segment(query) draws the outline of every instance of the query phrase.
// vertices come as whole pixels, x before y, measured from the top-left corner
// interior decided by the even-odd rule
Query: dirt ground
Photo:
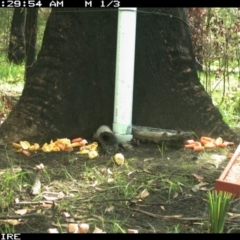
[[[214,188],[215,181],[221,174],[229,160],[226,156],[228,152],[234,152],[235,148],[213,150],[195,153],[191,150],[180,148],[176,149],[154,144],[141,144],[133,146],[132,150],[120,149],[126,160],[124,165],[119,166],[115,164],[111,156],[100,155],[97,159],[90,160],[84,155],[77,155],[76,151],[72,152],[43,153],[39,152],[27,157],[19,153],[15,153],[13,148],[0,149],[1,167],[1,172],[10,167],[15,171],[33,167],[41,162],[45,167],[41,180],[42,185],[40,194],[36,196],[30,195],[28,187],[16,188],[15,194],[21,203],[12,203],[8,209],[1,209],[1,218],[11,219],[11,215],[23,224],[15,225],[13,231],[23,233],[46,233],[49,228],[57,228],[59,232],[65,232],[69,223],[88,223],[90,227],[89,232],[93,232],[95,227],[99,228],[108,233],[117,232],[125,232],[129,229],[136,229],[140,233],[201,233],[208,232],[208,207],[206,195],[207,191]],[[240,218],[229,218],[235,214],[240,214],[240,201],[237,199],[232,202],[224,232],[240,232]],[[15,212],[22,209],[28,210],[26,214],[18,217]],[[144,191],[150,194],[145,197]],[[1,228],[6,223],[0,223]],[[139,193],[143,194],[139,199]]]

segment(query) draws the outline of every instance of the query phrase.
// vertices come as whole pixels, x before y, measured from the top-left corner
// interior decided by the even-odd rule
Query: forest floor
[[[47,153],[40,151],[33,153],[28,157],[16,151],[11,145],[6,148],[0,148],[0,232],[37,233],[46,233],[48,229],[55,228],[59,232],[67,232],[70,223],[89,223],[89,232],[93,232],[96,227],[108,233],[125,233],[129,229],[134,229],[141,233],[209,233],[209,212],[207,198],[207,192],[214,189],[215,182],[219,177],[229,161],[227,154],[235,152],[236,146],[224,149],[207,150],[197,153],[189,149],[180,148],[176,149],[168,147],[164,144],[159,145],[149,144],[132,145],[132,149],[119,149],[125,158],[125,163],[119,166],[114,161],[112,156],[100,154],[97,158],[91,160],[85,155],[77,155],[78,148],[72,152],[63,152]],[[225,226],[224,232],[240,232],[240,199],[234,199],[231,203]],[[36,173],[34,167],[41,163],[45,166],[41,176],[41,190],[39,194],[33,196],[30,192],[32,184],[31,175]],[[22,90],[16,84],[16,89],[0,89],[6,107],[13,105]],[[4,113],[1,122],[5,120]]]
[[[130,229],[134,229],[141,233],[205,233],[209,231],[207,191],[214,189],[215,180],[219,178],[229,160],[226,156],[230,152],[234,152],[235,148],[225,149],[219,149],[195,153],[188,149],[174,149],[154,144],[141,144],[135,146],[130,150],[121,149],[121,151],[125,157],[125,164],[118,166],[111,157],[102,155],[90,161],[86,155],[79,155],[75,152],[34,153],[27,157],[20,153],[16,153],[14,148],[0,149],[0,156],[1,162],[0,177],[2,186],[1,193],[1,199],[0,228],[1,232],[40,233],[45,233],[51,228],[55,228],[60,232],[66,232],[70,223],[89,223],[89,232],[93,232],[96,227],[108,233],[123,233]],[[29,181],[24,173],[24,169],[30,169],[41,163],[46,167],[41,176],[41,192],[34,196],[29,193]],[[240,232],[240,218],[230,218],[235,214],[240,214],[240,200],[235,199],[231,204],[225,227],[224,232]],[[8,202],[7,198],[12,200]]]

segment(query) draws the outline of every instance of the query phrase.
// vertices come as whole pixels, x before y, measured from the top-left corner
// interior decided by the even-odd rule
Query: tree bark
[[[9,61],[14,63],[17,64],[21,64],[25,59],[25,47],[24,43],[25,37],[24,39],[25,19],[25,10],[22,8],[15,8],[14,11],[12,20],[11,29],[10,39],[8,51],[8,57]]]
[[[81,136],[89,139],[99,126],[104,125],[112,126],[113,116],[117,23],[117,10],[109,11],[103,10],[95,11],[87,9],[67,9],[63,12],[57,8],[52,11],[47,23],[42,47],[37,60],[33,66],[31,75],[27,80],[22,96],[0,129],[1,138],[6,142],[25,140],[40,142],[62,137],[72,138]],[[172,129],[193,130],[198,136],[205,135],[215,137],[220,136],[229,140],[236,140],[236,136],[222,119],[220,112],[212,103],[210,96],[206,93],[198,78],[192,49],[186,10],[182,8],[138,9],[137,24],[134,95],[133,116],[133,125]]]

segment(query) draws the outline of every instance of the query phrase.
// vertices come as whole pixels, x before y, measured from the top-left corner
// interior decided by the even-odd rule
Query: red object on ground
[[[238,176],[236,181],[227,180],[227,177],[230,172],[235,164],[236,164],[237,160],[239,160],[240,150],[240,145],[239,145],[235,152],[231,158],[231,159],[224,170],[219,178],[219,179],[216,180],[215,185],[215,190],[219,191],[223,191],[231,193],[236,197],[239,197],[240,195],[240,172],[236,174],[238,175]],[[238,164],[240,164],[239,162]]]

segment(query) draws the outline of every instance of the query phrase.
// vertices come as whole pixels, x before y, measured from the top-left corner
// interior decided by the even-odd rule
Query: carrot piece
[[[201,139],[203,139],[209,142],[214,142],[215,140],[215,139],[208,137],[202,136]]]
[[[194,146],[198,146],[201,147],[202,145],[200,142],[196,141],[194,142]]]
[[[77,142],[81,142],[83,139],[79,137],[79,138],[72,139],[71,143],[72,142],[73,143]]]
[[[30,156],[30,152],[29,152],[26,150],[22,150],[22,153],[26,156]]]
[[[202,137],[201,136],[200,141],[204,146],[207,142],[211,142],[213,143],[216,141],[212,138],[206,137]]]
[[[57,141],[56,146],[60,148],[60,150],[64,151],[65,149],[65,145],[59,142],[58,143]]]
[[[202,147],[201,143],[197,141],[192,142],[194,143],[189,144],[185,144],[185,148],[190,149],[196,147]]]
[[[234,153],[230,153],[226,156],[229,158],[232,158],[233,154]]]
[[[193,149],[195,145],[194,146],[194,142],[193,144],[186,144],[184,147],[187,149]]]
[[[226,146],[233,146],[235,144],[233,142],[229,142],[225,141],[222,143]]]
[[[87,140],[83,139],[80,143],[80,146],[84,146],[88,143]]]
[[[194,146],[193,151],[195,152],[199,152],[204,150],[204,147],[202,146]]]
[[[223,143],[222,143],[218,145],[218,147],[223,148],[225,148],[227,146]]]

